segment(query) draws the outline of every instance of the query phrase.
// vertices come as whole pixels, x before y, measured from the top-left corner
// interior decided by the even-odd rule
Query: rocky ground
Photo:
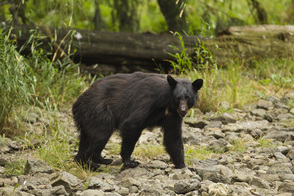
[[[21,143],[7,138],[1,143],[0,152],[0,195],[70,195],[85,196],[106,195],[110,196],[123,195],[212,195],[220,196],[227,195],[248,196],[255,195],[271,195],[290,196],[294,193],[294,108],[290,108],[289,101],[293,102],[294,93],[290,92],[279,98],[271,96],[259,101],[255,104],[245,106],[243,110],[237,109],[223,114],[209,113],[203,114],[199,113],[195,119],[186,118],[183,127],[183,137],[187,154],[186,158],[188,167],[183,169],[174,169],[167,154],[161,154],[152,159],[145,157],[132,156],[142,164],[137,168],[120,171],[120,160],[119,155],[110,153],[110,144],[104,151],[105,156],[114,158],[113,166],[108,171],[95,173],[95,175],[82,180],[73,175],[68,171],[58,171],[44,161],[32,156],[28,149],[21,150]],[[144,131],[139,141],[139,145],[147,144],[156,146],[162,144],[162,132],[158,129],[151,131]],[[19,159],[22,155],[26,157],[26,164],[22,175],[8,175],[4,173],[8,165]],[[37,112],[32,112],[26,118],[34,132],[33,128],[51,120],[40,116]],[[210,149],[210,156],[199,159],[187,151],[198,148],[203,149]],[[59,116],[62,122],[69,123],[71,118],[68,110],[63,110]],[[115,134],[108,143],[120,143],[120,137]],[[75,129],[72,125],[67,128],[77,135]],[[225,108],[227,103],[223,103]]]

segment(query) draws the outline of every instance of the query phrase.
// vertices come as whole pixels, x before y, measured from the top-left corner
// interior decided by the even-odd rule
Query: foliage
[[[39,106],[47,110],[52,110],[56,108],[60,105],[64,104],[76,97],[87,85],[87,84],[79,74],[77,65],[73,65],[68,58],[60,59],[53,62],[49,58],[50,54],[46,53],[41,49],[37,49],[37,47],[40,43],[38,42],[39,36],[33,31],[31,36],[23,47],[29,46],[31,49],[31,55],[27,57],[20,55],[15,49],[15,47],[12,42],[8,39],[9,35],[1,31],[0,34],[0,70],[0,82],[1,95],[0,112],[0,131],[7,123],[8,117],[14,113],[16,115],[18,109],[23,107],[27,108],[33,105]],[[18,122],[11,122],[12,125]]]
[[[0,131],[7,122],[7,118],[14,109],[21,104],[29,104],[32,97],[30,90],[34,82],[33,78],[28,76],[32,71],[31,67],[27,63],[23,56],[22,56],[15,50],[15,46],[9,41],[8,36],[3,36],[0,30],[0,87],[1,91],[0,98]]]
[[[51,0],[41,1],[30,0],[24,1],[26,5],[25,14],[29,22],[38,25],[61,27],[68,27],[86,29],[94,29],[94,17],[97,12],[95,3],[98,3],[98,7],[100,11],[101,17],[106,26],[106,31],[119,31],[121,20],[125,23],[122,17],[118,17],[118,0]],[[247,0],[226,1],[218,0],[197,1],[193,0],[186,0],[184,4],[187,22],[189,26],[189,34],[201,35],[204,29],[211,30],[215,29],[218,31],[234,25],[252,25],[257,24],[257,20],[252,10],[252,4],[249,4]],[[134,1],[128,0],[129,12],[125,14],[131,20],[130,24],[134,23],[138,32],[145,32],[149,31],[159,33],[168,31],[167,25],[156,0],[145,1],[139,0]],[[269,24],[278,24],[282,25],[294,23],[294,11],[292,1],[288,0],[273,0],[271,1],[263,1],[260,5],[267,13]],[[3,13],[3,17],[8,21],[12,21],[12,16],[9,11],[10,5],[8,1],[0,8]],[[123,12],[126,7],[119,6]],[[23,1],[19,1],[20,5]],[[207,27],[205,24],[209,24]]]

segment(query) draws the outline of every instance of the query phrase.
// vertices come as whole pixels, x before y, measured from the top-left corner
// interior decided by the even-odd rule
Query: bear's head
[[[203,85],[203,80],[201,79],[197,79],[193,82],[190,81],[185,79],[174,79],[172,76],[168,75],[167,80],[171,89],[173,93],[173,103],[174,107],[177,111],[180,116],[180,117],[184,117],[186,115],[190,108],[192,108],[195,104],[198,98],[198,91]]]

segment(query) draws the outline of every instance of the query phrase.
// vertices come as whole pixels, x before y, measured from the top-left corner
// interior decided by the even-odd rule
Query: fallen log
[[[138,70],[143,71],[155,71],[158,67],[167,72],[171,69],[168,60],[174,60],[169,53],[174,54],[179,51],[175,48],[182,48],[179,38],[170,34],[154,34],[150,33],[138,34],[111,32],[101,32],[89,30],[84,30],[61,28],[56,29],[47,27],[36,27],[21,25],[19,26],[14,26],[11,32],[17,41],[19,49],[27,41],[31,34],[31,30],[35,28],[35,32],[45,38],[40,40],[43,42],[42,48],[46,50],[52,50],[55,55],[63,56],[70,51],[76,51],[73,57],[74,62],[81,62],[81,67],[85,70],[94,74],[100,73],[101,74],[119,72],[130,72]],[[223,65],[230,59],[243,59],[247,62],[255,59],[273,57],[293,57],[294,45],[293,34],[294,36],[294,26],[261,25],[259,26],[231,27],[222,34],[213,40],[209,39],[203,39],[197,36],[183,36],[183,42],[187,50],[188,55],[194,55],[194,48],[199,45],[200,40],[204,43],[206,48],[211,51],[218,65]],[[27,46],[22,52],[27,55],[31,50]],[[48,43],[54,43],[52,48]],[[96,64],[98,66],[88,66]]]

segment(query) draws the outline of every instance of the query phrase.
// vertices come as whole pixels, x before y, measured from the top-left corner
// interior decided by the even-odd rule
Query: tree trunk
[[[92,31],[68,29],[63,28],[56,29],[40,27],[36,29],[40,35],[51,35],[57,38],[55,45],[64,51],[68,51],[70,46],[71,51],[77,50],[74,56],[74,60],[85,65],[90,65],[99,64],[91,69],[87,66],[82,66],[93,73],[97,71],[100,73],[130,72],[138,70],[143,71],[154,71],[160,68],[167,73],[171,69],[170,64],[167,60],[174,60],[169,53],[174,54],[181,51],[170,46],[182,49],[178,37],[168,34],[140,34]],[[255,26],[231,27],[224,34],[214,39],[203,39],[202,41],[207,49],[211,51],[218,65],[223,66],[230,60],[241,59],[246,63],[260,58],[279,57],[293,57],[294,49],[294,42],[293,38],[294,32],[294,26],[260,25],[262,26]],[[15,26],[12,31],[12,37],[17,39],[18,46],[19,48],[29,39],[32,26],[20,25],[22,26]],[[199,37],[195,36],[183,36],[184,45],[187,49],[187,54],[193,56],[195,52],[194,48],[199,44]],[[43,39],[41,47],[45,50],[51,51],[48,43],[48,39]],[[25,49],[24,54],[30,53],[30,45]]]
[[[164,16],[167,24],[168,26],[168,30],[174,32],[178,32],[182,34],[185,32],[187,33],[188,29],[188,28],[185,17],[185,0],[158,0],[158,2],[160,9]]]

